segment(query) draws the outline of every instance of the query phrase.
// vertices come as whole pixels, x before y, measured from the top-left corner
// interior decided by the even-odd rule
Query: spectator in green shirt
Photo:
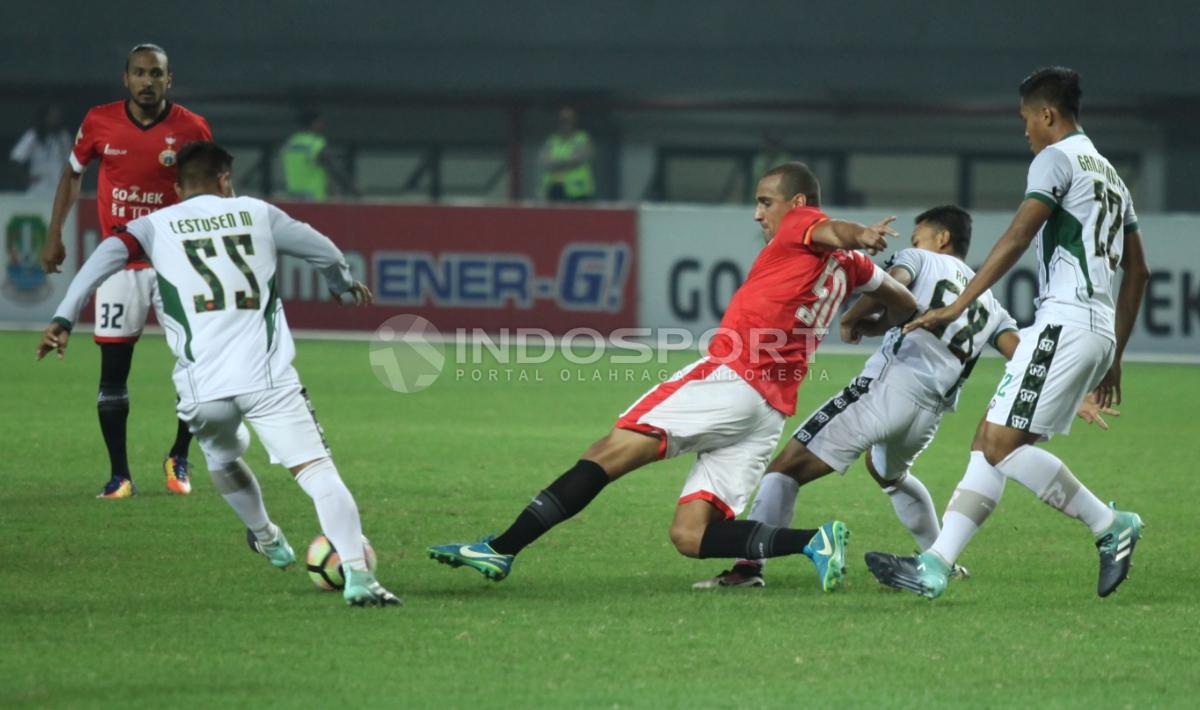
[[[326,150],[327,140],[323,134],[324,123],[322,113],[308,108],[299,114],[301,129],[289,137],[282,147],[282,158],[285,188],[289,199],[320,202],[328,199],[328,183],[331,178],[343,193],[356,196],[360,194],[352,179]]]
[[[576,112],[572,108],[564,106],[560,109],[558,129],[547,138],[541,151],[540,162],[543,169],[542,196],[551,201],[578,201],[595,199],[595,185],[591,165],[593,150],[590,138],[586,132],[578,128]]]

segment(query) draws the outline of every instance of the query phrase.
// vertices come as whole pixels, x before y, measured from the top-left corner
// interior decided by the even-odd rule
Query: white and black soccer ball
[[[323,535],[318,535],[309,545],[306,556],[306,565],[309,577],[318,588],[328,591],[342,590],[345,584],[345,580],[341,566],[340,556],[330,541]],[[373,548],[364,535],[363,540],[365,557],[368,569],[373,572],[376,568],[377,558]]]

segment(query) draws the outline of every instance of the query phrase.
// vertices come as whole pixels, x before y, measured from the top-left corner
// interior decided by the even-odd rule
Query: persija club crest
[[[174,166],[176,159],[176,153],[174,147],[177,139],[173,136],[168,136],[164,139],[167,144],[167,148],[160,153],[158,157],[160,164],[166,167]]]

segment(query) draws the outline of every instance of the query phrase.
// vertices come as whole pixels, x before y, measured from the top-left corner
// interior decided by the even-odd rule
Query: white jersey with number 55
[[[1125,234],[1137,228],[1137,220],[1129,190],[1107,159],[1102,156],[1084,133],[1076,132],[1042,150],[1034,159],[1029,168],[1026,196],[1043,202],[1054,210],[1038,233],[1034,245],[1039,267],[1038,321],[1063,324],[1090,330],[1115,341],[1115,271],[1122,258]]]
[[[173,379],[183,401],[201,402],[298,383],[298,375],[292,366],[295,350],[275,285],[279,254],[293,254],[319,267],[335,292],[345,292],[352,282],[344,257],[328,238],[270,204],[254,198],[199,195],[131,222],[125,228],[145,252],[156,271],[163,308],[168,343],[177,358]]]
[[[960,390],[984,347],[995,344],[996,337],[1005,332],[1018,330],[1015,322],[990,291],[986,291],[958,319],[935,331],[920,329],[904,335],[899,327],[888,330],[879,349],[867,362],[860,376],[885,380],[891,388],[903,390],[917,402],[934,409],[954,409]],[[889,270],[900,268],[910,273],[909,288],[922,311],[952,304],[973,276],[973,270],[955,256],[909,247],[896,253],[885,266]]]

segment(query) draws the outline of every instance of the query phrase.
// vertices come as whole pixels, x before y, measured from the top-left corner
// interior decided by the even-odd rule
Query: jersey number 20
[[[207,298],[205,293],[195,294],[193,299],[196,311],[200,313],[224,310],[226,306],[225,288],[217,276],[205,262],[205,258],[214,258],[218,255],[213,238],[202,238],[184,241],[183,246],[190,262],[212,291],[212,298]],[[239,252],[239,246],[247,256],[255,254],[250,233],[220,237],[226,252],[247,280],[250,291],[239,290],[235,291],[235,308],[246,310],[257,310],[260,303],[260,288],[253,271]]]

